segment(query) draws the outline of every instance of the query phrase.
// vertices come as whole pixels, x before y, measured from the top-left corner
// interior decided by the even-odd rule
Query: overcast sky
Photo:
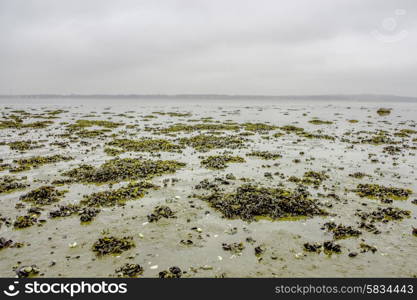
[[[79,0],[64,1],[50,0],[0,0],[0,94],[74,93],[143,94],[209,93],[218,94],[257,94],[280,95],[292,94],[377,93],[417,96],[417,1],[413,0],[286,0],[164,0],[133,1]]]

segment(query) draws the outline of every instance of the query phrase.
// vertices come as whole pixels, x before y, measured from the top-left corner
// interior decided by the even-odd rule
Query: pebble
[[[75,248],[77,246],[77,242],[72,242],[74,243],[70,243],[69,246],[71,248]]]

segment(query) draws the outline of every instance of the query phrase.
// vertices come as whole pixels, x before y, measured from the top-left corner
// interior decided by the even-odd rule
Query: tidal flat
[[[0,277],[170,277],[417,277],[417,157],[417,102],[289,100],[285,101],[203,100],[65,99],[0,99]]]

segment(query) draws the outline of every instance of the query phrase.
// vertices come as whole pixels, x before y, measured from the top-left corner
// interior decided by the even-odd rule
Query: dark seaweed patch
[[[306,216],[311,217],[317,215],[326,215],[325,211],[318,207],[317,203],[308,197],[310,195],[304,189],[298,189],[293,191],[280,188],[273,188],[261,187],[249,184],[245,184],[237,188],[235,192],[229,193],[214,192],[206,196],[195,196],[210,203],[215,208],[221,212],[226,218],[240,218],[247,221],[254,221],[259,216],[268,217],[272,219],[276,219],[286,217],[291,217]]]

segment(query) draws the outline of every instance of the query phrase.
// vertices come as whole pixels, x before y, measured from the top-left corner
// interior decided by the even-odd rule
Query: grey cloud
[[[417,77],[417,58],[414,53],[417,49],[417,2],[410,0],[399,1],[317,0],[274,1],[236,0],[107,1],[99,0],[80,1],[26,0],[1,0],[0,8],[0,94],[58,93],[221,93],[244,94],[309,94],[332,93],[392,93],[402,95],[417,96],[417,88],[412,79]],[[389,42],[398,35],[399,41]]]

